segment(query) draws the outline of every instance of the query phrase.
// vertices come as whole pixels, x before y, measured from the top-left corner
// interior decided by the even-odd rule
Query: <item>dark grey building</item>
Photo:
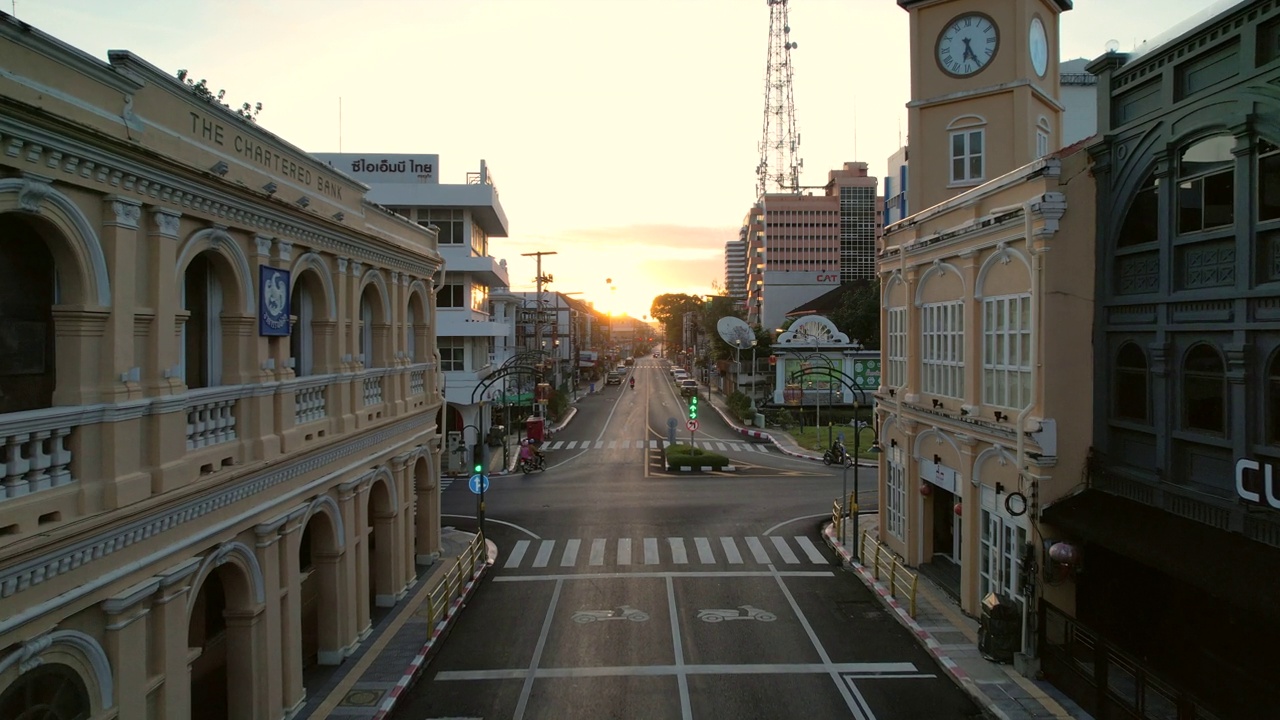
[[[1094,452],[1082,492],[1045,508],[1046,538],[1069,541],[1078,551],[1075,613],[1045,606],[1041,618],[1041,657],[1046,675],[1099,717],[1239,718],[1270,716],[1280,704],[1280,508],[1280,480],[1271,468],[1280,468],[1280,1],[1242,1],[1177,36],[1130,54],[1109,52],[1086,68],[1098,78],[1098,135],[1090,146],[1098,190]],[[1064,581],[1059,568],[1044,568],[1043,582]]]

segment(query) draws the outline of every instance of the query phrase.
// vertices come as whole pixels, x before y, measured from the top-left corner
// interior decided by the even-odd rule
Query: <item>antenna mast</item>
[[[799,174],[804,161],[797,158],[800,136],[796,129],[792,79],[791,51],[799,45],[789,39],[788,0],[765,0],[770,9],[770,27],[765,79],[765,96],[762,137],[760,145],[760,160],[757,170],[757,196],[773,191],[798,193],[800,189]]]

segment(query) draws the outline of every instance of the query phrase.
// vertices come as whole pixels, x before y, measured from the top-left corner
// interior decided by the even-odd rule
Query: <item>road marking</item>
[[[569,450],[574,449],[578,441],[567,441],[564,449]]]
[[[687,564],[688,560],[683,538],[668,538],[672,553],[673,559],[673,563],[678,564]]]
[[[747,537],[746,542],[756,562],[762,564],[768,564],[770,559],[761,542],[757,537]]]
[[[739,552],[733,537],[721,537],[721,542],[727,558],[730,564],[742,564],[743,560]]]
[[[703,564],[715,564],[715,557],[712,552],[710,544],[706,537],[697,537],[694,540],[699,556],[699,561]]]
[[[676,668],[683,670],[683,655],[682,640],[677,619],[677,609],[673,581],[669,576],[666,581],[669,615],[671,619],[672,637],[675,664]],[[692,720],[691,704],[686,673],[681,672],[678,677],[678,686],[681,704],[682,720]]]
[[[716,445],[717,450],[723,452],[727,449],[725,444],[717,442]]]
[[[814,571],[773,571],[763,570],[757,571],[737,570],[715,571],[642,571],[589,573],[554,573],[531,575],[493,575],[493,582],[544,582],[560,580],[582,580],[594,582],[604,579],[633,578],[691,578],[695,579],[716,578],[770,578],[775,576],[805,578],[833,577],[837,572],[833,570]]]
[[[589,560],[589,564],[593,566],[599,566],[604,564],[604,554],[606,542],[604,539],[595,539],[592,543]]]
[[[780,575],[775,578],[777,583],[818,654],[823,665],[827,667],[830,677],[835,681],[853,716],[859,720],[875,720],[875,716],[865,704],[859,693],[857,701],[838,672],[834,667],[829,656],[794,597]],[[781,539],[774,537],[775,542]]]
[[[771,535],[774,531],[783,526],[798,521],[821,517],[831,517],[832,513],[828,512],[826,513],[802,516],[781,522],[764,531],[763,535]]]
[[[563,567],[572,567],[576,562],[577,555],[579,551],[581,541],[577,538],[566,541],[565,547],[560,564]]]
[[[783,559],[786,564],[798,564],[799,560],[786,543],[784,538],[777,536],[772,536],[771,539],[776,549]]]
[[[544,540],[540,545],[536,556],[533,562],[533,567],[546,567],[555,544],[555,540]]]
[[[617,440],[611,440],[609,441],[608,442],[608,448],[611,449],[615,449],[617,444]]]
[[[631,565],[631,538],[623,538],[618,541],[617,554],[617,564],[622,565]]]
[[[727,664],[581,667],[544,668],[537,671],[538,679],[641,676],[706,675],[766,675],[789,674],[820,674],[834,671],[852,677],[871,679],[880,678],[937,678],[932,674],[920,673],[912,663],[798,663],[794,664]],[[523,678],[527,670],[518,668],[462,671],[440,671],[432,680],[447,681],[503,680]]]
[[[652,449],[657,449],[658,445],[658,441],[656,440],[652,440],[652,438],[649,442],[649,448]]]
[[[528,535],[534,539],[541,539],[538,535],[518,525],[508,522],[493,519],[489,519],[485,522],[500,524],[520,531]],[[475,516],[471,515],[441,514],[441,517],[454,517],[475,520]]]
[[[812,563],[817,564],[824,564],[829,562],[825,556],[820,551],[808,537],[802,536],[795,536],[795,540],[800,546],[803,551],[809,558]]]
[[[659,563],[657,538],[644,538],[644,561],[646,565],[653,565]]]
[[[536,676],[541,655],[545,647],[547,638],[558,602],[559,595],[563,584],[558,580],[554,589],[534,652],[525,676],[521,692],[514,715],[514,720],[523,720],[534,681]]]
[[[604,442],[601,440],[597,440],[595,443],[595,449],[602,449],[604,446]]]
[[[559,449],[563,445],[563,441],[555,441],[548,446],[547,450],[555,450]]]
[[[517,567],[522,560],[525,553],[530,544],[529,540],[520,540],[514,546],[503,568],[512,568]]]

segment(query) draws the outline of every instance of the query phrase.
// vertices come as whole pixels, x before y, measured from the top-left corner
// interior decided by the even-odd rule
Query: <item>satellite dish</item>
[[[747,323],[739,318],[732,316],[726,316],[717,321],[717,331],[720,337],[728,344],[741,349],[750,346],[755,339],[755,334]]]
[[[1106,42],[1105,47],[1106,52],[1116,52],[1119,48],[1119,41],[1113,39]]]

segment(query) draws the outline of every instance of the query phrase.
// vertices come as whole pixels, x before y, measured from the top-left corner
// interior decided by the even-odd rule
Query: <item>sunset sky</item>
[[[486,159],[510,222],[510,237],[493,239],[491,254],[508,260],[514,289],[532,288],[535,271],[526,251],[557,251],[543,262],[558,291],[577,292],[603,309],[644,316],[654,295],[669,292],[711,293],[713,282],[723,282],[723,243],[735,237],[754,196],[761,131],[769,10],[764,0],[361,0],[3,0],[3,10],[103,60],[109,49],[127,49],[166,71],[188,70],[215,90],[225,89],[228,103],[261,102],[260,125],[310,152],[439,153],[442,183],[460,183]],[[908,15],[892,0],[791,0],[790,16],[796,114],[805,169],[801,184],[816,185],[844,161],[865,161],[880,178],[905,133],[908,92]],[[1061,58],[1098,57],[1112,38],[1127,52],[1205,8],[1205,0],[1079,0],[1063,18]]]

